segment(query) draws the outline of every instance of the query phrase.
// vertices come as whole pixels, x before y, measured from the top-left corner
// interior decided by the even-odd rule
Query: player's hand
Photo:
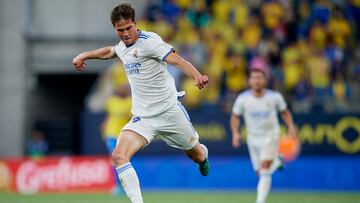
[[[81,54],[77,56],[72,60],[72,63],[77,70],[81,72],[86,70],[86,65],[85,60],[82,56]]]
[[[233,134],[232,139],[232,146],[235,148],[239,148],[241,143],[240,141],[240,137],[241,137],[239,133],[235,134]]]
[[[194,78],[195,82],[195,86],[196,86],[200,89],[204,88],[208,82],[208,78],[207,75],[200,75]]]

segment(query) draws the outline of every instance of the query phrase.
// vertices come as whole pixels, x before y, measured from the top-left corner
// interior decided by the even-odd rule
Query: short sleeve
[[[120,58],[122,57],[121,54],[122,53],[121,51],[123,48],[123,46],[120,41],[119,43],[113,46],[113,50],[114,50],[116,55]]]
[[[158,59],[164,61],[169,54],[174,51],[174,48],[169,44],[163,41],[160,36],[159,36],[155,34],[150,37],[146,39],[145,40],[147,47],[147,55],[150,57]]]
[[[117,44],[116,46],[115,44],[112,48],[113,52],[118,56],[116,49]]]
[[[242,97],[239,95],[235,101],[232,109],[232,113],[238,116],[242,115],[244,111],[243,102],[243,97]]]
[[[287,106],[287,105],[283,97],[280,93],[276,93],[276,109],[278,112],[282,112],[282,111],[286,110]]]

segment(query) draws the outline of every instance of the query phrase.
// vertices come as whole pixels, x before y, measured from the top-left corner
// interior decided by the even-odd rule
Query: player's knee
[[[122,165],[129,162],[130,161],[128,157],[121,153],[114,151],[112,154],[112,158],[116,166],[117,165]]]
[[[270,161],[263,161],[261,165],[261,168],[264,169],[269,169],[272,163],[272,161],[268,160]]]
[[[190,157],[193,161],[197,163],[201,163],[204,162],[204,155],[201,153],[198,153],[190,155]]]

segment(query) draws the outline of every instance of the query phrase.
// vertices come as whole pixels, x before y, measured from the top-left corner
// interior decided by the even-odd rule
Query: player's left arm
[[[181,69],[185,74],[194,79],[195,83],[195,87],[196,86],[200,89],[204,88],[208,82],[208,78],[207,75],[203,75],[189,62],[181,57],[181,56],[174,52],[171,52],[165,59],[166,62],[171,64]]]
[[[284,98],[281,94],[277,92],[275,95],[276,108],[278,112],[280,112],[283,121],[284,121],[288,128],[288,136],[293,137],[297,136],[296,135],[296,129],[293,120],[293,118],[290,111],[288,110],[287,105]]]
[[[283,120],[284,121],[288,128],[288,136],[292,137],[296,137],[296,130],[293,120],[293,118],[290,111],[287,109],[284,110],[280,113]]]

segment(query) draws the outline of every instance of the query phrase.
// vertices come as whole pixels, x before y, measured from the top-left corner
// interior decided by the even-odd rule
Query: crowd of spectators
[[[251,68],[261,68],[267,73],[269,81],[268,86],[284,94],[292,110],[299,113],[307,113],[311,111],[339,112],[360,111],[358,102],[360,95],[360,80],[359,46],[360,0],[208,0],[150,0],[145,12],[138,24],[141,29],[158,33],[166,41],[174,46],[176,51],[192,63],[203,73],[207,74],[210,79],[209,87],[202,91],[196,90],[190,78],[184,77],[183,73],[175,68],[169,67],[169,71],[173,74],[179,90],[185,90],[187,95],[184,101],[189,108],[208,107],[218,107],[225,111],[230,111],[231,106],[237,95],[247,87],[247,74]]]

